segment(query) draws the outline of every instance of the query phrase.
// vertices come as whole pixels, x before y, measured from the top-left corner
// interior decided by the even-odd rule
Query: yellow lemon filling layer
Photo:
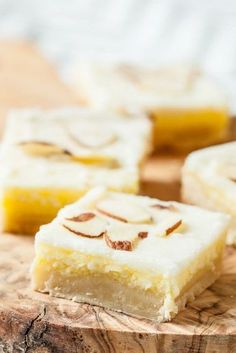
[[[82,196],[88,190],[80,191],[65,189],[53,189],[43,188],[39,189],[35,188],[21,188],[14,187],[5,189],[2,197],[3,219],[3,231],[24,234],[34,234],[38,230],[40,225],[48,223],[55,217],[60,208],[70,203],[75,201]]]
[[[174,109],[164,108],[156,110],[151,114],[154,122],[154,141],[156,147],[167,146],[182,150],[190,150],[216,142],[224,140],[227,136],[228,118],[227,110],[200,109]]]
[[[86,189],[82,190],[54,188],[33,188],[13,187],[9,187],[4,189],[1,202],[2,204],[2,227],[5,232],[21,234],[27,234],[31,235],[36,233],[41,225],[49,223],[57,215],[58,211],[66,205],[75,202],[85,194],[88,190]],[[138,193],[138,179],[133,184],[129,185],[122,191],[133,194]]]
[[[148,269],[133,268],[127,265],[115,262],[109,258],[96,255],[82,253],[74,250],[56,247],[42,242],[37,247],[37,252],[33,268],[33,286],[44,291],[44,285],[49,279],[51,273],[59,273],[64,278],[73,276],[86,277],[93,275],[98,276],[103,276],[122,283],[133,288],[140,288],[145,291],[151,292],[160,295],[169,295],[173,300],[188,289],[207,271],[214,271],[215,266],[221,261],[224,247],[225,233],[216,242],[202,252],[190,263],[186,266],[182,267],[176,274],[165,274],[151,271]]]

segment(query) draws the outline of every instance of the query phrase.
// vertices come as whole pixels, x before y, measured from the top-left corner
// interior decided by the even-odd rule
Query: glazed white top
[[[41,242],[58,247],[69,249],[76,250],[89,256],[99,256],[105,259],[110,259],[119,267],[119,265],[126,265],[132,268],[151,271],[173,276],[183,269],[190,270],[188,266],[193,260],[197,259],[201,252],[207,249],[210,254],[210,246],[222,237],[228,226],[228,216],[175,202],[166,202],[151,198],[142,196],[136,196],[119,193],[109,192],[104,188],[99,187],[92,190],[77,202],[62,209],[55,220],[50,224],[42,226],[36,236],[36,251]],[[100,202],[111,198],[121,203],[122,210],[126,214],[125,205],[132,205],[135,217],[142,217],[142,211],[145,218],[150,213],[152,223],[128,224],[100,214],[99,215],[104,218],[107,223],[107,231],[110,232],[110,227],[117,227],[122,223],[122,227],[139,227],[143,231],[148,231],[148,235],[145,239],[140,239],[135,247],[132,251],[117,250],[108,246],[103,238],[89,238],[77,235],[67,229],[62,225],[67,219],[88,211],[96,213]],[[159,236],[159,227],[163,220],[173,216],[181,218],[183,222],[182,226],[174,232],[167,236]],[[171,211],[157,209],[152,206],[158,204],[164,206],[174,206],[175,210]],[[205,259],[201,258],[201,266],[204,266]],[[138,206],[138,214],[136,211]]]
[[[151,142],[151,122],[144,116],[134,116],[124,117],[117,114],[77,108],[46,111],[36,109],[13,111],[8,118],[6,129],[1,150],[1,167],[0,184],[4,185],[32,187],[68,187],[80,189],[101,185],[118,188],[131,185],[138,176],[139,163],[143,160],[150,148]],[[21,144],[34,141],[54,144],[72,153],[77,157],[87,158],[100,157],[117,161],[118,168],[111,168],[107,166],[93,165],[89,166],[79,161],[75,161],[65,156],[33,156],[25,152]]]
[[[205,108],[226,109],[226,100],[222,90],[208,77],[193,68],[186,66],[176,66],[160,69],[125,64],[113,63],[104,63],[80,62],[78,66],[75,85],[80,95],[89,104],[98,108],[106,106],[113,109],[124,109],[128,111],[134,111],[137,109],[151,110],[157,108]]]
[[[222,204],[226,203],[226,209],[236,207],[236,142],[232,142],[206,148],[191,153],[187,158],[184,165],[182,172],[183,176],[190,174],[197,177],[201,180],[205,181],[209,187],[211,186],[223,192],[221,200]]]

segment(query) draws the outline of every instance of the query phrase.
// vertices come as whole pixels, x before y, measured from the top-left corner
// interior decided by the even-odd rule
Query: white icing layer
[[[120,190],[131,187],[138,179],[139,165],[150,149],[151,139],[151,122],[144,116],[124,117],[120,115],[106,112],[75,108],[51,111],[31,110],[13,111],[9,117],[1,152],[1,169],[0,184],[6,186],[39,187],[67,187],[79,189],[90,188],[100,184]],[[22,147],[22,144],[33,141],[54,144],[74,155],[72,159],[67,156],[37,156],[26,153]],[[105,165],[94,164],[86,165],[80,159],[91,160],[95,159],[116,161],[116,168]]]
[[[112,193],[103,188],[98,188],[92,190],[84,197],[77,202],[64,208],[59,213],[56,219],[50,224],[41,227],[36,237],[36,252],[41,243],[46,243],[53,246],[77,251],[86,255],[95,257],[99,256],[112,262],[117,265],[117,271],[121,271],[121,266],[125,265],[135,269],[147,270],[151,273],[160,273],[167,276],[173,276],[177,275],[184,269],[190,270],[188,266],[191,263],[205,250],[209,249],[209,255],[211,245],[223,240],[228,226],[229,220],[228,216],[220,213],[215,213],[191,206],[184,205],[176,202],[165,202],[147,197],[116,193]],[[101,200],[112,199],[129,205],[133,205],[134,211],[137,206],[139,209],[139,218],[142,209],[151,214],[152,222],[149,221],[145,213],[141,224],[133,224],[134,229],[148,232],[148,237],[139,240],[132,251],[117,250],[112,248],[107,245],[103,237],[99,238],[89,238],[74,234],[63,226],[65,219],[71,218],[84,212],[97,212],[98,206]],[[183,226],[175,230],[168,236],[160,236],[159,231],[160,223],[174,215],[183,220]],[[109,234],[110,227],[116,228],[121,226],[124,231],[122,234],[125,240],[125,226],[128,233],[132,227],[131,223],[124,223],[109,216],[105,216],[99,213],[99,216],[104,218],[108,224],[107,230]],[[152,207],[157,204],[164,206],[170,206],[173,208],[165,209]],[[198,267],[204,266],[205,259],[201,259]]]
[[[105,63],[81,62],[78,66],[78,73],[76,77],[76,84],[79,94],[91,105],[99,108],[106,106],[113,109],[125,109],[129,111],[133,111],[139,109],[151,110],[161,108],[201,108],[226,109],[226,100],[222,90],[209,78],[195,69],[184,66],[179,66],[160,69],[116,63]]]
[[[228,143],[217,146],[214,146],[193,152],[187,158],[184,165],[182,175],[183,173],[183,177],[189,174],[195,175],[208,185],[213,187],[222,192],[226,200],[222,199],[222,204],[227,200],[229,208],[233,207],[236,211],[236,182],[232,180],[235,179],[236,181],[236,142],[231,142],[233,143]]]

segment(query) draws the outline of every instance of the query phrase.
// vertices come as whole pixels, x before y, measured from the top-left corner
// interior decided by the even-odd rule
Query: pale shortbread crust
[[[147,318],[160,322],[168,321],[176,315],[179,311],[183,310],[188,302],[192,301],[218,278],[220,273],[221,267],[222,253],[212,263],[211,268],[203,269],[197,273],[188,285],[182,291],[176,299],[164,295],[164,293],[156,293],[152,291],[146,291],[142,288],[136,287],[129,287],[127,284],[111,278],[105,272],[103,275],[94,273],[81,276],[79,271],[72,276],[68,275],[66,271],[63,273],[54,269],[53,265],[49,268],[38,265],[35,269],[33,287],[37,290],[58,297],[69,299],[78,302],[87,303],[126,313],[134,316]]]

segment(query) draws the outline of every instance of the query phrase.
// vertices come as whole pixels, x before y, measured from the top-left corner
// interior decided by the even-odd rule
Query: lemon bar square
[[[95,107],[106,106],[110,109],[128,112],[138,110],[147,112],[153,120],[154,138],[154,144],[157,149],[167,148],[184,152],[225,140],[227,136],[228,124],[228,112],[227,101],[223,92],[215,81],[199,70],[190,66],[179,65],[157,68],[150,65],[117,63],[85,63],[81,62],[78,66],[75,84],[75,88],[84,103]]]
[[[166,202],[148,197],[112,192],[100,187],[89,191],[85,196],[75,203],[65,207],[51,223],[41,227],[35,238],[35,250],[36,254],[32,268],[32,284],[34,289],[55,296],[100,306],[139,317],[156,320],[160,322],[169,320],[185,307],[186,303],[193,299],[214,282],[220,273],[226,234],[229,222],[228,216],[175,202]]]
[[[47,111],[35,109],[12,111],[7,122],[6,131],[1,150],[1,170],[0,181],[3,230],[7,232],[29,234],[34,234],[38,229],[40,225],[50,222],[64,205],[75,201],[91,188],[98,185],[104,185],[113,190],[137,193],[139,186],[139,172],[140,166],[148,153],[151,145],[151,124],[148,118],[141,115],[125,119],[120,115],[115,113],[76,108]]]
[[[231,224],[227,238],[227,245],[236,245],[236,142],[232,142],[224,144],[210,147],[193,152],[187,158],[184,165],[182,173],[182,197],[185,202],[201,206],[213,210],[215,210],[227,213],[231,216]]]

